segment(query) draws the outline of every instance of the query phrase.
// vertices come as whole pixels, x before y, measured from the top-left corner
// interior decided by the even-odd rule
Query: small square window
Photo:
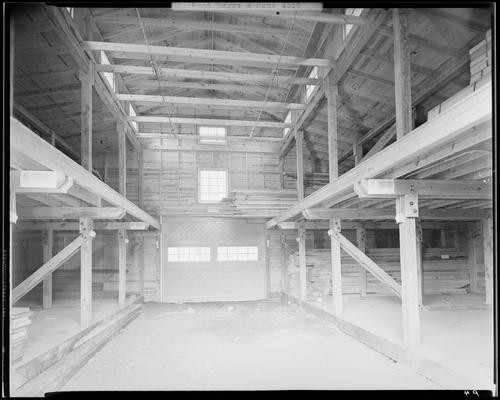
[[[167,252],[168,256],[168,262],[210,262],[210,247],[169,247]]]
[[[226,139],[215,139],[226,136],[226,127],[219,127],[199,126],[199,135],[205,137],[199,140],[199,143],[208,144],[225,144],[227,143]],[[207,137],[214,137],[214,139],[205,138]]]

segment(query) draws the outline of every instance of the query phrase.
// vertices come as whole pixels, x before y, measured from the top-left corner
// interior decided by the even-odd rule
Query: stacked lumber
[[[423,250],[423,274],[424,294],[461,293],[466,293],[465,287],[469,282],[469,268],[468,261],[463,251],[453,248],[429,248]],[[320,297],[331,293],[331,258],[330,249],[308,249],[306,253],[306,260],[308,297]],[[397,282],[401,284],[400,257],[398,248],[381,248],[379,249],[367,249],[367,255]],[[343,250],[341,254],[342,276],[342,290],[345,295],[359,294],[359,265]],[[391,290],[368,272],[367,277],[367,294],[377,295],[394,294]],[[298,254],[296,253],[290,256],[288,272],[290,288],[295,290],[299,263]]]
[[[13,363],[15,363],[21,360],[24,354],[25,344],[28,337],[28,327],[31,323],[31,319],[33,314],[28,307],[13,307],[11,313],[11,337],[10,341],[11,351],[11,359]]]
[[[251,215],[274,216],[278,213],[287,209],[293,205],[297,200],[297,194],[296,190],[282,190],[278,191],[272,190],[232,190],[226,199],[231,202],[234,214],[238,215]]]
[[[470,64],[470,72],[471,78],[470,83],[472,84],[480,79],[484,76],[491,75],[491,66],[492,62],[491,51],[491,30],[488,30],[485,36],[485,39],[475,46],[469,51],[471,61]]]

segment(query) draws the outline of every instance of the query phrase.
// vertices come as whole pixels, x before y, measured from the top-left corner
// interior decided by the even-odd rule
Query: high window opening
[[[356,16],[360,16],[364,9],[362,8],[348,8],[344,11],[346,15]],[[344,27],[343,34],[343,38],[344,42],[350,32],[354,26],[355,25],[349,24],[345,24]]]
[[[217,261],[258,261],[258,246],[230,246],[226,247],[222,246],[217,248]]]
[[[168,262],[210,262],[210,247],[168,247],[167,253],[168,255]]]
[[[305,88],[305,96],[306,102],[308,102],[312,96],[312,95],[317,87],[316,85],[306,85]],[[318,79],[318,69],[315,65],[311,70],[308,76],[308,78],[313,79]]]
[[[221,202],[226,196],[227,198],[228,191],[227,170],[221,169],[199,169],[199,202],[205,202],[212,203]]]
[[[137,115],[135,110],[132,105],[132,104],[129,103],[129,116],[135,117]],[[133,125],[136,131],[138,131],[138,125],[136,121],[132,121],[132,125]]]
[[[289,111],[286,116],[284,120],[284,123],[291,123],[291,111]],[[291,129],[292,128],[285,127],[284,130],[283,137],[286,137],[290,131]]]
[[[72,7],[65,7],[69,14],[70,14],[71,18],[74,18],[74,8]]]
[[[200,143],[209,144],[225,144],[227,143],[226,139],[220,139],[226,137],[226,127],[203,126],[199,126],[199,135],[205,138],[199,140]],[[208,138],[206,137],[212,137],[215,139]]]
[[[105,79],[106,82],[113,92],[114,90],[115,92],[115,80],[114,73],[112,72],[103,72],[102,74]],[[105,52],[101,50],[100,55],[100,64],[107,65],[111,65],[111,63]]]

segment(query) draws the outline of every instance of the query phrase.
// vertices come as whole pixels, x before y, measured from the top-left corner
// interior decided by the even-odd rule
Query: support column
[[[90,62],[88,71],[81,70],[79,76],[81,83],[81,165],[89,171],[92,171],[92,100],[93,74],[94,67],[92,62]]]
[[[95,234],[93,231],[93,220],[88,217],[80,217],[80,233],[89,238],[82,245],[80,250],[81,262],[81,294],[80,317],[80,322],[83,327],[87,327],[90,325],[92,317],[92,238]]]
[[[394,51],[395,85],[396,129],[397,139],[401,138],[412,130],[413,120],[411,98],[411,81],[409,37],[409,19],[408,10],[395,8],[393,10]]]
[[[357,246],[364,254],[366,251],[366,229],[362,226],[357,228],[356,229],[356,236]],[[360,295],[362,298],[366,296],[367,288],[367,278],[366,269],[362,266],[358,266],[359,275]]]
[[[482,221],[483,242],[484,254],[485,282],[485,290],[486,296],[485,303],[489,305],[493,305],[493,266],[494,268],[493,259],[493,218],[488,218],[483,220]]]
[[[328,134],[329,171],[330,182],[331,182],[338,177],[338,130],[337,107],[337,103],[338,89],[337,85],[332,83],[330,76],[328,76],[325,81],[325,92],[327,99],[327,112]]]
[[[299,246],[299,297],[300,301],[306,301],[307,297],[307,280],[306,257],[306,231],[304,227],[299,227],[298,230],[298,238],[297,238]]]
[[[139,287],[140,295],[144,296],[144,286],[145,278],[144,257],[144,239],[143,235],[140,239],[139,248]]]
[[[469,266],[470,284],[469,291],[472,293],[478,293],[478,274],[477,251],[477,247],[476,245],[477,239],[481,234],[478,228],[477,223],[471,223],[468,227],[468,258]]]
[[[127,238],[127,231],[122,229],[118,231],[118,253],[119,261],[118,259],[119,267],[119,274],[118,297],[120,306],[125,304],[126,298],[126,255],[128,239]]]
[[[415,218],[416,228],[416,235],[417,263],[418,287],[418,292],[419,306],[422,306],[423,302],[424,287],[423,272],[423,233],[422,226],[420,218]]]
[[[303,131],[299,130],[295,132],[296,148],[296,154],[297,176],[297,184],[298,200],[302,200],[304,197],[304,179],[303,156],[304,158],[303,151]]]
[[[53,292],[53,287],[52,272],[43,280],[43,309],[52,308]],[[53,254],[53,230],[49,229],[42,232],[43,237],[42,239],[43,245],[43,261],[44,263],[51,259]]]
[[[332,268],[331,272],[332,286],[332,296],[335,315],[341,317],[343,312],[342,293],[341,261],[341,250],[340,243],[332,237],[333,232],[341,232],[341,223],[340,218],[336,217],[330,219],[330,229],[329,234],[331,238],[331,250]]]
[[[118,162],[119,176],[118,189],[119,193],[126,197],[126,131],[127,127],[124,122],[120,122],[117,124],[118,136]]]
[[[141,148],[138,152],[138,199],[139,207],[142,209],[144,205],[144,166],[143,151],[142,146]]]
[[[287,284],[288,280],[287,267],[287,263],[284,244],[285,240],[285,236],[283,232],[281,232],[280,237],[280,252],[281,274],[281,289],[282,293],[288,293],[288,289]]]
[[[420,344],[420,327],[419,302],[418,265],[417,232],[416,219],[418,216],[418,196],[415,194],[409,194],[396,198],[396,221],[399,225],[400,241],[401,278],[402,296],[403,335],[405,346],[411,349],[415,349]]]
[[[284,156],[280,158],[279,159],[278,168],[279,172],[280,176],[279,174],[280,189],[283,190],[284,188],[284,170],[285,156]]]

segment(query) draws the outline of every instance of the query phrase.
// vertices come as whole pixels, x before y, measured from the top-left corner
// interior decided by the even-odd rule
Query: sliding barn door
[[[163,302],[195,302],[256,300],[265,298],[266,294],[265,254],[264,249],[265,242],[263,224],[248,224],[245,220],[220,218],[174,218],[162,217],[163,251],[162,280]]]

